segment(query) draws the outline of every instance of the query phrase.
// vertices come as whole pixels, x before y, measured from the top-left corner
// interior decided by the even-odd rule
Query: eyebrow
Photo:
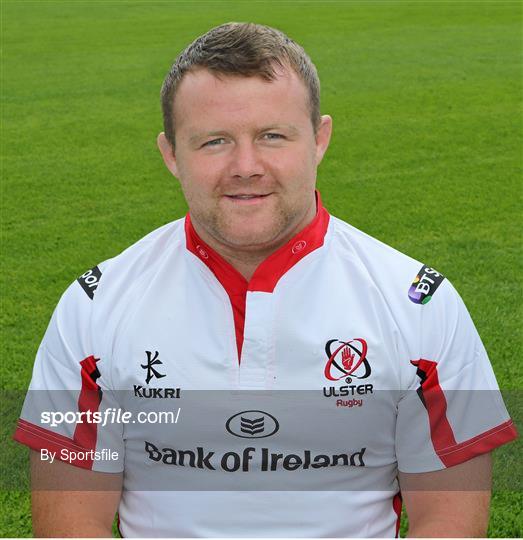
[[[229,134],[225,131],[219,129],[218,131],[202,132],[197,133],[189,137],[189,144],[195,144],[204,139],[210,137],[221,136],[225,136]],[[266,126],[262,127],[259,131],[261,133],[276,130],[284,130],[289,132],[293,135],[297,135],[299,133],[299,129],[295,126],[290,124],[273,124]]]

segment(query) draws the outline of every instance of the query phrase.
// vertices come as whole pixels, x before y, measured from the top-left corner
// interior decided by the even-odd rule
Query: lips
[[[253,206],[262,205],[273,193],[264,194],[244,193],[239,193],[232,195],[225,195],[224,198],[228,201],[235,207],[249,207]]]
[[[238,200],[248,200],[267,197],[270,194],[237,194],[235,195],[226,195],[227,198]]]

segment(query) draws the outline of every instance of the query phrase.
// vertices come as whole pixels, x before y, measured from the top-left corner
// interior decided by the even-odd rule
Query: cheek
[[[220,177],[220,164],[213,160],[202,158],[204,159],[193,159],[189,161],[183,161],[179,166],[179,179],[184,193],[200,195],[213,191],[215,189]]]
[[[289,183],[303,185],[315,180],[316,165],[315,164],[315,157],[307,147],[298,152],[296,151],[281,154],[278,158],[271,161],[271,168],[279,178]]]

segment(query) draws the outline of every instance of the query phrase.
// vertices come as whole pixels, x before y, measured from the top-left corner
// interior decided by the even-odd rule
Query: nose
[[[260,151],[252,141],[243,141],[237,143],[231,155],[230,172],[233,177],[240,179],[249,179],[258,176],[263,176],[265,172],[265,169]]]

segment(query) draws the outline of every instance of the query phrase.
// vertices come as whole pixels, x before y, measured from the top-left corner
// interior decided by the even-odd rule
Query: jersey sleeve
[[[504,404],[490,361],[465,305],[451,284],[445,280],[432,299],[425,304],[414,304],[412,309],[418,310],[417,340],[419,355],[410,359],[410,384],[399,401],[396,428],[396,451],[399,471],[410,473],[434,471],[453,466],[489,451],[516,438],[517,433]]]
[[[105,413],[118,409],[117,396],[111,391],[108,361],[101,357],[91,330],[96,288],[101,277],[101,270],[97,266],[84,274],[69,287],[60,300],[53,314],[36,356],[31,381],[13,439],[39,452],[42,458],[50,462],[50,456],[82,468],[104,472],[121,472],[123,468],[123,425],[106,420],[115,417]]]

